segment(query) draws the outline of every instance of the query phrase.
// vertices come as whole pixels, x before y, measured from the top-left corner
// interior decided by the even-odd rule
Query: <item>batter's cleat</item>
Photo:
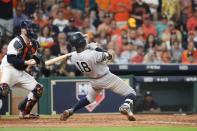
[[[119,109],[120,113],[127,116],[128,120],[131,121],[136,121],[135,117],[134,116],[132,110],[131,112],[130,104],[125,103],[123,104],[119,107]]]
[[[60,119],[62,121],[66,121],[69,117],[73,115],[73,109],[69,109],[67,110],[66,110],[61,114]]]
[[[19,119],[39,119],[41,117],[37,114],[32,114],[34,113],[26,114],[22,113],[24,112],[20,112],[19,115]]]

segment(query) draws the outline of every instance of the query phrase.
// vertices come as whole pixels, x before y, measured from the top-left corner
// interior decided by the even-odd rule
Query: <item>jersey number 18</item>
[[[85,62],[77,62],[78,67],[79,67],[81,72],[90,72],[91,70],[87,63]]]

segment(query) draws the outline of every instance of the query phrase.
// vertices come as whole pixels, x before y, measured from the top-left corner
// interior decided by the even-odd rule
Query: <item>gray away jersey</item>
[[[109,69],[107,65],[103,63],[105,57],[105,53],[103,52],[98,52],[94,50],[87,49],[82,52],[78,53],[76,51],[71,53],[71,58],[70,58],[72,63],[86,76],[90,78],[97,78],[102,76],[109,72]]]

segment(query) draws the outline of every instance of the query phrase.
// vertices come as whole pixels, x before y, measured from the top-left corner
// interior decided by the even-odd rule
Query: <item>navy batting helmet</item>
[[[21,22],[21,29],[26,29],[27,31],[27,38],[28,36],[31,40],[31,38],[36,39],[37,39],[37,34],[35,33],[39,32],[39,26],[34,23],[30,20],[25,20]]]
[[[85,40],[86,35],[84,35],[80,32],[74,32],[76,33],[72,33],[68,34],[68,39],[71,45],[77,48],[84,47],[86,44],[86,38]]]

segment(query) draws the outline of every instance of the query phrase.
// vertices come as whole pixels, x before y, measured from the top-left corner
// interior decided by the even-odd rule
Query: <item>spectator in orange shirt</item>
[[[70,4],[71,2],[71,0],[63,0],[66,5]]]
[[[111,26],[111,30],[110,34],[111,36],[116,35],[121,36],[121,29],[117,28],[117,25],[115,20],[114,19],[111,23],[110,28]]]
[[[110,7],[111,1],[112,0],[96,0],[96,2],[99,8],[100,9],[106,12],[108,12]]]
[[[197,51],[194,46],[194,42],[192,41],[191,40],[188,44],[187,49],[183,51],[182,56],[182,63],[185,64],[197,64]]]
[[[187,29],[188,31],[195,30],[196,27],[197,29],[197,10],[195,10],[195,13],[194,11],[193,16],[188,19],[187,24]]]
[[[66,8],[62,11],[64,11],[64,15],[65,19],[71,19],[73,16],[72,8],[68,5],[67,6],[63,8]]]
[[[74,23],[77,28],[81,28],[83,23],[82,17],[83,17],[82,11],[78,10],[72,10],[73,14],[73,18],[75,19],[75,23]]]
[[[20,4],[21,2],[21,0],[13,0],[13,9],[17,9],[16,8],[19,2]]]
[[[35,24],[38,24],[41,28],[49,23],[48,22],[48,21],[43,19],[43,11],[40,9],[38,9],[38,11],[37,9],[33,15],[34,19],[33,20]]]
[[[144,32],[144,35],[145,39],[151,34],[153,34],[155,37],[157,35],[157,31],[155,26],[152,24],[150,16],[147,14],[145,15],[143,15],[143,23],[142,28]]]
[[[120,0],[122,1],[118,0],[111,0],[111,5],[110,10],[113,14],[114,12],[115,21],[116,19],[118,28],[124,27],[127,23],[127,21],[129,18],[129,13],[131,10],[131,4],[132,6],[131,0]]]
[[[137,53],[131,60],[130,58],[131,63],[135,64],[139,64],[143,63],[144,59],[144,44],[143,43],[139,43],[135,45],[137,46],[137,47],[136,51],[137,49]]]
[[[64,2],[66,1],[61,0],[58,2],[58,6],[59,8],[58,9],[63,11],[64,13],[64,17],[65,19],[69,19],[73,17],[72,9],[71,8],[68,4],[69,3]]]

